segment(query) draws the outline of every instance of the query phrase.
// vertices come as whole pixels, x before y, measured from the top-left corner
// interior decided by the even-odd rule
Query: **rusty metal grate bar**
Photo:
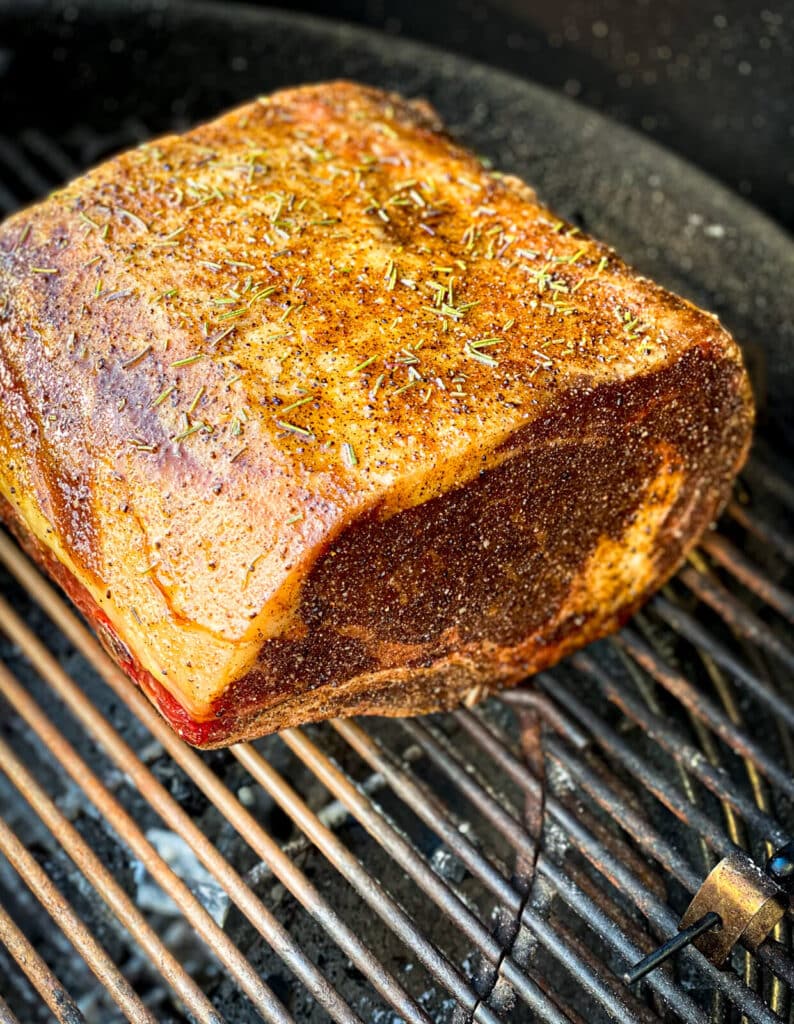
[[[675,971],[657,970],[632,991],[620,981],[626,969],[676,930],[679,914],[719,855],[746,848],[758,859],[794,834],[794,694],[789,680],[794,658],[784,627],[794,621],[794,601],[781,566],[794,565],[794,546],[784,526],[794,506],[794,488],[757,461],[747,470],[750,484],[781,507],[777,517],[734,499],[720,531],[705,538],[700,553],[622,634],[485,707],[419,721],[340,721],[284,733],[267,743],[237,745],[223,765],[185,746],[107,656],[83,623],[2,532],[0,562],[37,610],[35,630],[11,602],[0,598],[0,631],[15,648],[0,666],[0,694],[18,723],[0,742],[0,773],[19,798],[24,821],[36,824],[79,875],[124,948],[137,950],[148,965],[147,981],[133,985],[51,869],[32,854],[9,824],[0,821],[0,853],[95,977],[105,1023],[113,1012],[134,1023],[159,1019],[139,990],[159,978],[173,1011],[208,1024],[254,1019],[287,1024],[307,1011],[344,1024],[380,1019],[427,1024],[434,1020],[582,1022],[778,1022],[789,1017],[794,976],[790,915],[758,952],[736,949],[729,970],[718,971],[695,948],[682,952]],[[146,136],[145,126],[127,125],[114,140],[80,137],[65,147],[35,132],[0,140],[0,208],[10,210],[108,151]],[[67,780],[110,835],[115,858],[133,858],[174,904],[201,944],[205,975],[198,979],[61,805],[61,788]],[[115,716],[99,709],[51,649],[54,627],[112,694],[116,703],[158,746],[171,771],[194,787],[209,808],[200,825],[123,734]],[[29,987],[59,1022],[88,1021],[84,992],[69,993],[27,937],[19,915],[0,905],[0,941]],[[155,843],[140,817],[152,815],[185,845],[228,901],[226,922],[218,921]],[[251,951],[262,946],[290,977],[288,990],[271,983]],[[280,812],[291,837],[288,842],[255,811],[259,797]],[[294,924],[298,907],[320,936],[320,950],[301,941]],[[362,980],[355,990],[325,963],[333,950]],[[286,915],[263,890],[263,880],[277,883],[297,908]],[[15,1020],[8,990],[0,995],[0,1023]],[[110,785],[107,764],[142,803]],[[245,948],[228,923],[232,911],[249,936]],[[228,987],[205,982],[212,970],[222,973]],[[22,679],[33,673],[35,695]]]

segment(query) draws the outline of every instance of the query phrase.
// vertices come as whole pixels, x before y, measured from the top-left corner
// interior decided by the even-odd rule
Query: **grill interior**
[[[794,597],[786,588],[794,558],[794,490],[762,447],[720,525],[676,579],[623,633],[484,707],[418,720],[367,719],[314,726],[206,755],[185,747],[109,660],[75,612],[46,584],[4,533],[0,542],[0,1022],[94,1022],[412,1021],[707,1022],[791,1020],[791,913],[756,955],[737,946],[728,969],[720,972],[692,948],[631,990],[619,979],[628,967],[676,930],[679,916],[717,859],[740,847],[760,862],[794,836],[794,653],[787,627],[794,621]],[[7,213],[114,150],[150,135],[146,125],[128,120],[111,136],[80,130],[59,141],[33,130],[0,139],[0,210]]]

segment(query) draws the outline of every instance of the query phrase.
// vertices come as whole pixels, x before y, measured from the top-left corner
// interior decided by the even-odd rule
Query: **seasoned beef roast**
[[[164,137],[112,159],[0,227],[0,511],[25,546],[81,607],[119,662],[191,744],[218,746],[315,719],[352,714],[417,714],[469,702],[555,662],[571,650],[616,628],[672,573],[718,512],[747,453],[754,413],[739,349],[715,318],[631,271],[613,252],[545,209],[523,182],[489,169],[445,135],[430,107],[359,85],[340,82],[292,89],[257,100],[185,135]]]

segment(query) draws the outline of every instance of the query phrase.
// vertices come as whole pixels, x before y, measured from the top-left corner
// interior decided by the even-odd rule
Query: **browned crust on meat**
[[[515,179],[492,174],[440,133],[430,109],[349,82],[287,90],[188,133],[124,154],[0,227],[0,496],[49,568],[113,635],[117,655],[193,742],[215,745],[328,714],[425,712],[512,681],[614,627],[672,571],[723,502],[749,445],[753,405],[737,346],[714,318],[632,273],[611,251],[555,218]],[[523,497],[523,524],[488,491],[512,479],[504,494]],[[480,555],[462,528],[464,514],[476,527]],[[645,545],[631,532],[647,519]],[[638,568],[631,583],[628,547]]]

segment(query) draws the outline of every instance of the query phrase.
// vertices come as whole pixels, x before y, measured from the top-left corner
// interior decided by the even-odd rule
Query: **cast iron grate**
[[[536,678],[535,685],[478,708],[416,721],[367,720],[329,723],[204,756],[183,745],[109,660],[86,627],[8,539],[0,533],[0,684],[2,724],[0,743],[0,1022],[77,1021],[397,1021],[704,1022],[789,1020],[793,973],[789,916],[756,955],[737,946],[728,970],[717,971],[693,948],[630,991],[620,979],[626,968],[675,931],[680,914],[716,860],[739,847],[760,861],[794,835],[794,654],[785,629],[794,619],[794,596],[784,588],[794,559],[787,523],[794,511],[794,489],[756,460],[719,528],[669,587],[621,635]],[[0,140],[0,209],[6,213],[109,152],[146,136],[146,127],[132,122],[111,138],[83,134],[57,142],[35,132]]]

